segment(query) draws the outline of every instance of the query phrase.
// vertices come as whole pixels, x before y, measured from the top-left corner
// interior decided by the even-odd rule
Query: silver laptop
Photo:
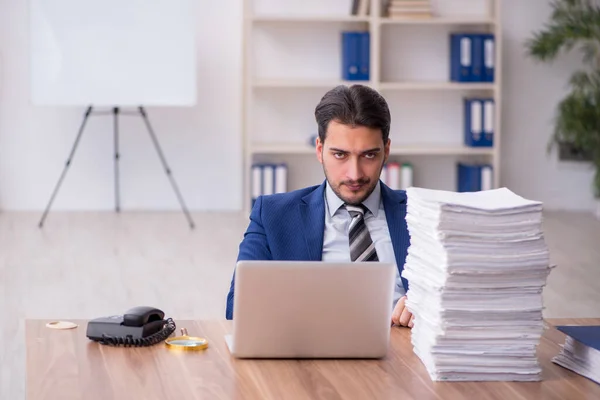
[[[395,278],[394,263],[372,262],[355,262],[351,263],[292,261],[239,261],[236,270],[233,327],[233,334],[226,338],[232,355],[241,358],[380,358],[385,356],[388,350]]]

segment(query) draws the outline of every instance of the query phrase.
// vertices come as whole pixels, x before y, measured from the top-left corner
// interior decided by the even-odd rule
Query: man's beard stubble
[[[324,163],[323,168],[325,176],[334,193],[348,205],[359,205],[371,195],[377,185],[378,179],[374,180],[367,190],[365,194],[360,198],[356,201],[350,201],[342,194],[340,189],[344,185],[365,185],[371,183],[371,179],[367,177],[359,179],[354,181],[350,180],[343,181],[336,185],[336,184],[329,179]],[[383,164],[380,169],[380,175],[383,168]]]

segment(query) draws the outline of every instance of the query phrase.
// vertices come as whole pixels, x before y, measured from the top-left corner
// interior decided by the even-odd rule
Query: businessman
[[[405,220],[406,210],[406,192],[392,190],[378,179],[390,153],[390,112],[385,99],[373,89],[361,85],[345,86],[341,85],[327,92],[316,107],[315,114],[319,134],[316,144],[316,155],[323,168],[326,179],[322,184],[287,193],[258,197],[251,212],[249,225],[239,248],[238,260],[375,261],[396,263],[396,286],[391,324],[412,327],[414,318],[404,306],[409,283],[401,276],[410,240]],[[227,298],[226,319],[232,319],[234,311],[235,270]]]

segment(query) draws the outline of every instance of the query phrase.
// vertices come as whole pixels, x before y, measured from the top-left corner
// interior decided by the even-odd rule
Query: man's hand
[[[414,316],[410,312],[405,306],[406,296],[402,296],[398,301],[393,311],[392,316],[392,324],[403,326],[407,326],[412,329],[414,321]]]

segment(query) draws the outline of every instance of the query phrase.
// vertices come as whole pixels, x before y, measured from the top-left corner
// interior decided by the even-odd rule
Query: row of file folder
[[[288,191],[288,166],[284,163],[257,163],[252,165],[251,174],[251,202],[253,207],[257,198],[262,195],[269,195],[279,193],[284,193]],[[413,166],[409,163],[403,163],[391,162],[384,165],[380,178],[382,182],[394,190],[404,190],[413,185]]]
[[[494,119],[494,98],[464,98],[464,145],[472,147],[493,147],[494,129],[495,120]]]
[[[253,207],[257,198],[262,195],[268,195],[287,192],[288,188],[288,168],[286,163],[274,164],[265,163],[263,164],[253,164],[251,172],[251,197],[252,205]]]
[[[451,33],[450,38],[450,80],[457,82],[494,82],[495,74],[495,35],[491,33]],[[343,31],[341,37],[342,79],[350,81],[355,80],[370,80],[370,31]]]
[[[267,163],[257,164],[252,164],[251,177],[251,199],[253,207],[257,198],[262,195],[269,195],[279,193],[284,193],[288,191],[288,165],[284,163],[275,164]],[[457,165],[457,192],[472,192],[485,190],[489,190],[493,188],[493,171],[491,165],[482,163],[471,163],[459,162]],[[383,166],[380,178],[382,182],[394,190],[405,190],[413,185],[413,164],[407,163],[390,162]]]
[[[494,34],[488,33],[450,33],[450,80],[456,82],[493,82],[495,75],[495,38]]]
[[[493,169],[492,165],[483,163],[471,163],[459,162],[457,165],[457,192],[473,192],[493,189]]]
[[[389,187],[394,190],[405,190],[413,185],[413,166],[409,163],[405,163],[401,164],[396,162],[391,162],[384,165],[381,173],[380,180]]]
[[[370,33],[367,31],[343,31],[341,38],[342,43],[341,48],[342,79],[350,81],[359,80],[370,80]]]

